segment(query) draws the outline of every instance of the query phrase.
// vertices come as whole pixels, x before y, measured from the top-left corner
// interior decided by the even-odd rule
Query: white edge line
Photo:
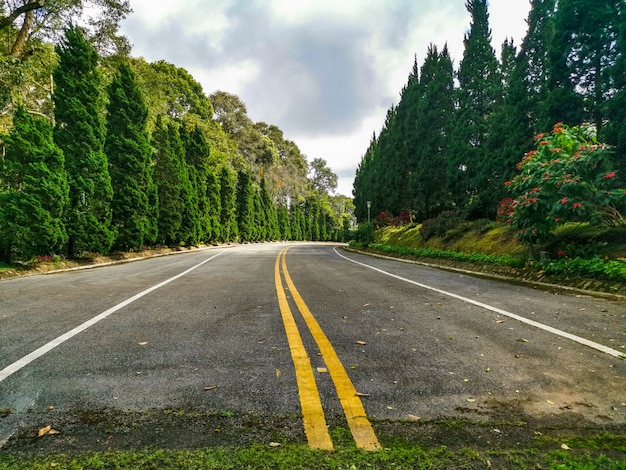
[[[575,335],[515,314],[487,304],[430,286],[408,279],[402,277],[372,266],[355,260],[345,256],[340,253],[334,248],[335,253],[339,256],[349,261],[389,276],[415,285],[430,290],[434,291],[500,314],[527,324],[551,333],[568,339],[613,356],[623,359],[625,358],[624,353],[606,346],[600,344]]]
[[[99,314],[60,336],[54,339],[32,352],[23,357],[0,371],[0,383],[11,375],[66,341],[119,310],[146,295],[183,276],[210,261],[225,251],[220,252],[209,258],[177,275],[176,275],[137,294]]]

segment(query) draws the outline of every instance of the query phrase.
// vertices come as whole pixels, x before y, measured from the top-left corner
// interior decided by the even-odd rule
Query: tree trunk
[[[20,57],[22,53],[24,44],[28,36],[34,21],[34,10],[30,10],[25,13],[25,16],[23,24],[12,47],[10,54],[14,57]]]

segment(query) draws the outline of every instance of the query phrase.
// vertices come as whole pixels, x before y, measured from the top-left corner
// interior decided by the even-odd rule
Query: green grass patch
[[[470,448],[450,449],[443,446],[427,448],[404,445],[394,445],[378,452],[366,452],[350,447],[340,447],[331,452],[313,450],[304,445],[289,445],[274,447],[260,445],[247,448],[210,448],[198,450],[175,450],[153,449],[95,452],[74,455],[58,454],[24,459],[9,455],[0,456],[0,469],[6,470],[29,469],[35,470],[64,469],[124,469],[139,468],[148,470],[165,468],[186,469],[316,469],[442,469],[497,468],[520,469],[536,468],[569,469],[609,469],[626,470],[626,461],[597,452],[577,449],[569,451],[559,450],[540,451],[535,449],[516,449],[481,452]]]

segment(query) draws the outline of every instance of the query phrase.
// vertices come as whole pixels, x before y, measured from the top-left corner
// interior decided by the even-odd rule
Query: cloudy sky
[[[433,43],[440,48],[447,43],[456,67],[462,56],[464,35],[470,27],[470,18],[465,8],[465,0],[188,0],[184,2],[158,2],[158,8],[153,0],[130,0],[133,12],[121,27],[133,45],[133,55],[151,61],[164,60],[189,71],[202,86],[207,95],[219,89],[238,95],[246,105],[250,119],[276,125],[282,129],[286,138],[295,142],[308,159],[324,158],[339,177],[338,193],[350,196],[356,168],[369,143],[372,133],[380,130],[387,110],[399,101],[399,92],[406,81],[416,56],[420,66],[429,44]],[[516,45],[520,45],[526,30],[526,19],[530,8],[529,0],[490,0],[489,7],[494,49],[498,52],[505,37],[513,37]]]

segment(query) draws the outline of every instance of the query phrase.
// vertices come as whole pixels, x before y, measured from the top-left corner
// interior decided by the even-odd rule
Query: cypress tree
[[[274,204],[267,188],[265,178],[262,178],[260,184],[260,196],[264,219],[265,219],[267,227],[267,233],[266,240],[277,240],[281,238],[278,222],[278,215]]]
[[[288,206],[285,204],[280,204],[277,214],[280,236],[280,240],[290,240],[294,239],[292,233]]]
[[[193,167],[187,163],[185,152],[185,148],[181,137],[179,125],[169,121],[167,128],[169,145],[173,156],[177,162],[182,212],[182,217],[180,229],[178,236],[180,242],[187,245],[195,245],[201,240],[202,230],[199,209],[197,187],[193,184],[197,179],[197,173]]]
[[[224,165],[220,173],[219,185],[220,187],[220,225],[221,227],[220,240],[224,242],[228,242],[236,240],[239,236],[237,220],[237,205],[235,183],[234,178],[230,171]]]
[[[238,232],[239,236],[242,241],[254,241],[255,237],[255,203],[254,190],[249,172],[241,171],[238,174],[236,190],[237,220]]]
[[[160,244],[171,245],[178,244],[181,240],[179,236],[181,231],[183,207],[183,201],[181,196],[182,176],[182,163],[181,155],[176,153],[173,149],[170,140],[169,125],[164,123],[162,117],[158,114],[155,129],[152,135],[152,145],[155,151],[154,181],[158,189],[158,240]]]
[[[118,233],[114,246],[123,250],[131,250],[156,242],[157,232],[157,223],[154,204],[156,196],[156,187],[152,178],[152,151],[146,125],[148,113],[133,72],[128,64],[122,62],[108,89],[109,103],[107,110],[107,132],[104,150],[108,158],[113,194],[112,207],[113,211],[112,223]]]
[[[209,146],[200,129],[196,126],[190,132],[182,125],[180,129],[180,134],[184,147],[185,160],[188,169],[188,173],[191,192],[192,211],[197,219],[197,240],[208,241],[212,233],[211,219],[209,212],[209,201],[207,191],[208,160],[210,151]]]
[[[101,74],[97,68],[98,58],[97,52],[86,40],[81,30],[75,27],[66,30],[64,39],[56,49],[60,61],[54,72],[55,91],[53,96],[55,107],[55,119],[54,140],[64,153],[69,185],[69,200],[64,212],[64,221],[69,236],[67,250],[70,256],[84,252],[108,252],[115,238],[115,232],[111,226],[113,192],[104,149],[105,133],[104,117],[105,104]]]
[[[53,128],[45,118],[30,116],[22,106],[16,109],[13,119],[13,129],[9,135],[3,137],[6,152],[0,174],[0,180],[6,184],[5,192],[0,193],[0,258],[9,261],[13,258],[27,260],[37,255],[45,255],[57,253],[67,243],[67,235],[62,219],[62,213],[68,199],[69,189],[65,172],[63,151],[53,142]]]
[[[220,182],[213,168],[208,168],[206,175],[205,192],[208,205],[207,211],[208,225],[210,227],[210,231],[206,237],[206,241],[212,242],[222,239],[222,227],[220,222],[221,212],[221,199]]]
[[[300,241],[304,240],[303,222],[302,212],[300,206],[296,202],[292,201],[290,207],[290,217],[291,223],[290,227],[291,235],[291,240]]]

